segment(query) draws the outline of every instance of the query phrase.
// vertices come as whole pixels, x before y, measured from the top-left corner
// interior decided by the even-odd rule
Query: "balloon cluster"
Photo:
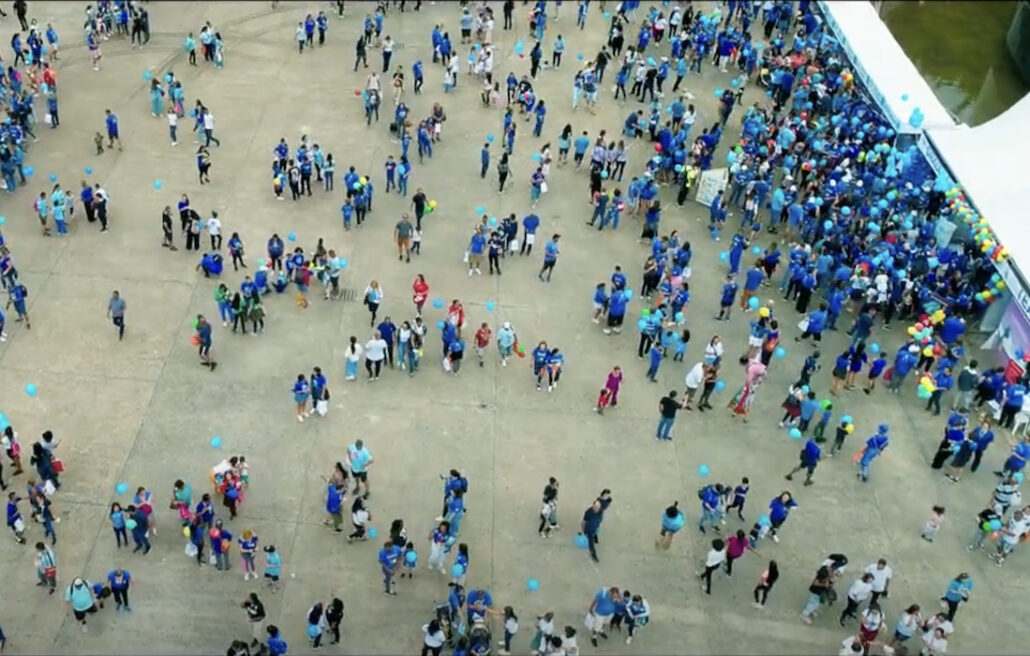
[[[428,215],[433,213],[437,206],[437,200],[429,200],[426,207],[425,213]]]
[[[974,241],[978,248],[994,262],[1001,262],[1006,260],[1009,254],[1006,248],[999,243],[997,237],[990,228],[986,219],[979,214],[967,201],[961,188],[956,185],[944,190],[948,208],[952,215],[968,227],[973,234]],[[988,303],[995,294],[992,292],[983,299]]]
[[[363,176],[353,183],[352,188],[353,191],[358,191],[368,184],[368,180],[367,176]],[[402,164],[398,166],[398,173],[403,176],[406,172],[406,167]]]
[[[919,399],[929,399],[933,392],[937,389],[932,376],[928,373],[924,373],[919,380],[917,395]]]

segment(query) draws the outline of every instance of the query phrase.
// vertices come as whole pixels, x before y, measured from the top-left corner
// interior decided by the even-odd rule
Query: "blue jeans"
[[[142,531],[133,531],[132,535],[135,545],[134,552],[141,550],[148,551],[150,550],[151,546],[146,536],[146,530]]]
[[[820,595],[813,593],[809,593],[809,597],[801,613],[803,616],[808,617],[819,608],[821,601]]]
[[[416,349],[410,348],[407,351],[407,364],[409,376],[413,376],[417,370],[419,365],[419,357]]]
[[[868,471],[871,463],[879,454],[879,450],[871,450],[867,449],[863,454],[859,462],[860,474],[862,480],[864,481],[868,480]]]
[[[398,192],[403,196],[407,196],[407,177],[401,177],[398,182]]]
[[[706,523],[712,528],[716,528],[718,525],[720,514],[716,511],[702,508],[702,514],[698,524],[699,528],[703,529]]]
[[[392,584],[393,574],[392,570],[386,567],[381,565],[381,570],[383,577],[384,589],[386,593],[390,593],[392,588]]]
[[[353,361],[347,360],[345,364],[345,378],[356,378],[358,374],[359,369],[357,361]]]
[[[219,301],[218,304],[220,316],[223,322],[228,322],[233,320],[231,302],[227,301]]]
[[[675,421],[675,417],[661,417],[657,425],[656,433],[657,439],[667,440],[671,440],[672,438],[670,434]]]

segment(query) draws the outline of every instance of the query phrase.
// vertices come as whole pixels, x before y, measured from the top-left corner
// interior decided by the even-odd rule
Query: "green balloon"
[[[641,310],[641,316],[650,316],[651,312],[649,308],[645,308]]]

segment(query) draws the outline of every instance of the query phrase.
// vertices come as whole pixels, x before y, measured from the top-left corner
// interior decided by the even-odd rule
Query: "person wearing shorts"
[[[601,588],[595,596],[589,608],[588,613],[591,620],[591,644],[597,647],[597,636],[607,637],[606,633],[610,626],[620,599],[620,591],[616,586],[608,589]]]
[[[609,313],[607,320],[607,328],[605,331],[606,335],[612,332],[621,333],[621,326],[623,325],[624,315],[613,315]]]
[[[215,362],[210,354],[210,350],[212,343],[212,328],[203,315],[197,315],[195,340],[198,346],[198,352],[202,365],[208,367],[212,372],[217,366],[217,362]]]
[[[405,213],[395,227],[395,231],[394,235],[398,250],[398,260],[404,260],[410,263],[410,255],[411,239],[414,229],[409,219],[409,215]],[[471,253],[470,255],[470,265],[471,263]]]

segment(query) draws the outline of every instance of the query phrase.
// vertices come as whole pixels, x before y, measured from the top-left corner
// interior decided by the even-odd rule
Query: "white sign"
[[[728,183],[729,173],[727,168],[721,168],[717,169],[710,169],[701,173],[695,198],[695,201],[707,207],[709,207],[719,192],[725,190]]]

